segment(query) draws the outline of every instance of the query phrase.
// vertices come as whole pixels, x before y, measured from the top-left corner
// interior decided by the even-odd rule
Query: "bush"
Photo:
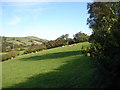
[[[9,52],[6,54],[0,55],[2,56],[1,61],[4,61],[9,59],[14,58],[19,55],[19,52],[17,51],[12,50],[14,51]]]
[[[42,44],[39,46],[32,46],[24,51],[24,54],[32,53],[33,52],[34,53],[38,51],[42,51],[42,50],[46,49],[46,45]]]
[[[83,54],[86,56],[91,56],[92,58],[92,53],[90,51],[90,47],[83,47],[83,45],[81,49],[83,50],[82,53]]]

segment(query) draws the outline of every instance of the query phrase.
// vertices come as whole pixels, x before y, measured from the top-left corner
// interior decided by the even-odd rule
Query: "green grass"
[[[91,63],[92,59],[92,58],[85,56],[82,55],[81,50],[82,45],[86,46],[90,44],[87,42],[84,43],[80,43],[73,47],[69,47],[69,46],[55,48],[44,51],[39,52],[34,54],[21,55],[16,58],[15,59],[2,62],[2,66],[3,71],[2,75],[3,83],[2,81],[3,88],[63,88],[61,87],[68,88],[84,88],[97,87],[96,79],[98,78],[97,73],[97,68]]]

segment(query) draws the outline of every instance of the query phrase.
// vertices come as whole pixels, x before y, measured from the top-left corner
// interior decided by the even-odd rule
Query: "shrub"
[[[19,55],[19,52],[17,51],[12,50],[14,51],[9,52],[6,54],[0,55],[2,56],[1,61],[4,61],[9,59],[14,58]]]
[[[35,53],[37,51],[41,51],[45,49],[46,49],[46,45],[42,44],[39,46],[32,46],[25,50],[24,53],[25,54],[31,53],[34,52]]]

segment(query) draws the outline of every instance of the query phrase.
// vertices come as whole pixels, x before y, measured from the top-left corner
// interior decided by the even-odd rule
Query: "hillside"
[[[49,40],[39,38],[34,36],[29,36],[25,37],[2,37],[2,41],[8,43],[8,44],[12,43],[10,44],[15,44],[20,45],[20,44],[28,46],[28,45],[35,44],[39,44],[37,45],[44,43],[48,41]]]
[[[83,46],[87,46],[90,44],[87,42],[83,43],[80,43],[75,46],[72,47],[68,46],[55,48],[42,51],[37,53],[24,55],[19,56],[12,60],[7,60],[9,61],[2,62],[3,70],[2,74],[3,76],[2,80],[3,82],[2,84],[3,88],[86,88],[97,87],[97,84],[99,84],[99,75],[95,66],[91,63],[92,59],[90,57],[82,55],[81,51],[83,50],[79,49]]]

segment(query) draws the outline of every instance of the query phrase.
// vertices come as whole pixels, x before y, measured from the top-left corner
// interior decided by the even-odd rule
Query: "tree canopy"
[[[95,56],[98,60],[102,66],[110,72],[112,73],[111,79],[112,78],[116,78],[118,74],[119,76],[120,74],[120,73],[118,73],[119,68],[120,70],[120,58],[119,60],[120,52],[120,34],[120,2],[94,2],[92,3],[88,3],[88,7],[87,5],[89,17],[87,20],[87,23],[89,26],[93,31],[92,35],[90,36],[90,40],[92,43],[91,49],[91,53],[94,53]],[[116,75],[113,75],[114,74]]]

